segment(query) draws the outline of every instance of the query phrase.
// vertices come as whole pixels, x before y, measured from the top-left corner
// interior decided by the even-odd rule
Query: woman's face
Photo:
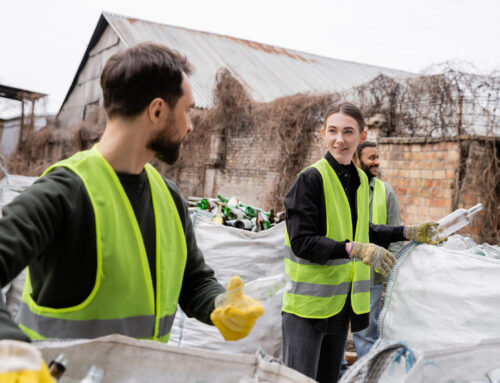
[[[327,118],[325,126],[321,128],[321,135],[327,146],[329,151],[336,160],[341,164],[348,165],[351,161],[359,143],[363,142],[366,139],[367,131],[360,132],[359,126],[355,119],[340,112],[331,115]]]

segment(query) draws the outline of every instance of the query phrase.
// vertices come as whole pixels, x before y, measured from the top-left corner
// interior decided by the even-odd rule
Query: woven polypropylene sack
[[[488,380],[486,374],[491,373],[495,369],[498,376],[500,365],[500,339],[490,339],[479,343],[467,346],[456,346],[445,349],[424,351],[423,355],[408,373],[404,381],[406,383],[418,383],[423,382],[430,383],[453,382],[498,382],[498,380]]]
[[[43,341],[34,343],[41,351],[45,361],[53,360],[57,354],[64,353],[69,361],[64,375],[59,382],[64,383],[75,383],[81,380],[90,365],[96,365],[104,369],[104,376],[103,383],[117,382],[122,383],[142,382],[153,383],[296,383],[313,383],[314,381],[295,371],[279,364],[266,361],[256,354],[251,355],[231,354],[201,349],[175,346],[147,340],[139,340],[119,335],[113,335],[91,340],[55,341]]]
[[[204,216],[193,215],[193,221],[197,242],[204,255],[206,263],[214,269],[217,279],[224,285],[235,275],[239,275],[244,283],[260,277],[270,276],[284,271],[284,249],[285,223],[283,222],[267,230],[259,232],[253,232],[214,223]],[[226,352],[253,353],[260,349],[265,353],[279,358],[281,354],[281,319],[282,293],[273,296],[270,300],[263,302],[265,313],[259,319],[249,335],[245,338],[236,342],[225,342],[216,327],[206,325],[192,318],[187,318],[185,314],[178,310],[174,323],[170,340],[171,343],[186,346],[206,348],[214,350],[222,350]]]
[[[396,267],[391,274],[386,293],[384,307],[378,322],[382,339],[397,341],[406,341],[409,347],[421,350],[432,350],[460,345],[468,345],[475,344],[484,339],[500,338],[500,289],[499,285],[500,267],[500,260],[483,256],[477,255],[473,248],[461,250],[450,250],[443,247],[412,243],[404,249]]]
[[[2,215],[2,210],[1,208],[11,202],[23,190],[29,186],[39,178],[35,177],[31,177],[18,175],[8,175],[1,180],[0,181],[0,218]],[[21,295],[24,287],[24,283],[26,276],[26,269],[2,289],[2,297],[5,303],[5,305],[13,317],[15,317],[19,309],[21,300]]]

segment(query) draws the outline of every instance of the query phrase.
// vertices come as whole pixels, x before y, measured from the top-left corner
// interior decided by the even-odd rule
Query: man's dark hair
[[[374,147],[376,148],[377,146],[375,142],[365,141],[364,141],[357,146],[357,150],[358,158],[361,159],[361,154],[363,149],[367,147]]]
[[[328,112],[325,117],[324,125],[326,129],[326,122],[329,116],[336,113],[342,113],[349,116],[355,120],[358,124],[360,132],[363,132],[365,124],[363,114],[361,110],[355,105],[349,102],[344,101],[333,105],[331,109]]]
[[[103,91],[104,107],[109,118],[118,115],[129,117],[134,116],[142,112],[153,99],[158,97],[163,99],[171,108],[175,107],[178,100],[183,94],[181,86],[183,79],[183,72],[188,75],[192,72],[192,68],[187,59],[176,51],[155,43],[148,42],[138,44],[115,54],[108,59],[101,74],[100,83]]]

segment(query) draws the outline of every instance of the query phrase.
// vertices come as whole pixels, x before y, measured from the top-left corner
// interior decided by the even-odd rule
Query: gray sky
[[[330,57],[415,72],[419,72],[430,65],[447,61],[469,61],[481,72],[489,72],[500,67],[500,0],[258,0],[251,1],[225,0],[155,0],[88,0],[84,1],[52,0],[5,0],[0,8],[0,83],[12,86],[49,94],[45,111],[52,113],[57,112],[66,94],[102,11],[107,11],[152,21],[222,34]],[[44,112],[42,105],[37,111]]]

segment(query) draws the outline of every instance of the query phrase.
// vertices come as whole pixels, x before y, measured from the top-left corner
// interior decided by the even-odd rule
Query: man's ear
[[[147,108],[147,113],[149,118],[154,125],[158,124],[158,123],[163,116],[163,114],[170,112],[168,106],[164,100],[160,98],[154,98],[150,103]]]

